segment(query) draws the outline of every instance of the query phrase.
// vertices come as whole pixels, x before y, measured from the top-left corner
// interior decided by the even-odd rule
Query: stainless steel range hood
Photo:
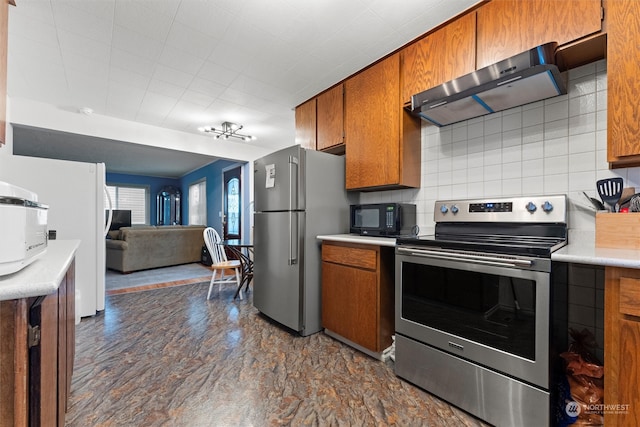
[[[411,112],[438,126],[443,126],[567,93],[566,86],[555,63],[555,51],[558,44],[554,42],[542,45],[433,88],[412,96],[411,103]]]

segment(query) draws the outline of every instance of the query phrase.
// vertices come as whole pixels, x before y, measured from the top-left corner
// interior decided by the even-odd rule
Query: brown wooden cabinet
[[[1,425],[14,426],[41,425],[64,426],[75,353],[75,263],[72,262],[62,280],[56,293],[41,297],[32,297],[0,302],[0,397]]]
[[[401,102],[406,103],[411,102],[411,96],[471,72],[475,71],[476,41],[476,13],[472,12],[459,18],[434,32],[404,48],[401,52],[401,73],[402,87]]]
[[[400,98],[400,74],[399,53],[396,53],[348,79],[345,83],[345,124],[346,154],[346,189],[351,190],[369,190],[420,187],[420,161],[421,157],[420,120],[403,110]]]
[[[640,379],[640,325],[640,270],[611,267],[605,267],[605,359],[604,364],[605,372],[604,405],[629,405],[617,414],[613,411],[605,411],[605,423],[606,427],[625,426],[634,427],[640,425],[640,390],[638,386]]]
[[[607,157],[611,167],[628,167],[640,165],[640,107],[638,100],[640,93],[640,84],[638,78],[638,64],[640,64],[640,52],[638,45],[640,38],[640,3],[636,0],[608,0],[606,4],[607,22],[607,66],[608,70],[607,77],[608,90],[607,101],[607,138],[608,148]]]
[[[355,344],[372,356],[381,352],[391,345],[394,331],[394,259],[392,247],[332,242],[324,241],[322,247],[322,325],[330,333],[346,340],[350,344]]]
[[[314,98],[296,107],[295,112],[295,127],[296,131],[295,136],[295,142],[305,148],[315,150],[317,141],[316,132],[316,99]]]
[[[295,111],[296,133],[296,142],[305,148],[339,154],[343,154],[345,145],[344,130],[344,84],[339,84],[297,107]]]
[[[547,0],[493,0],[477,10],[477,70],[539,45],[549,42],[555,42],[562,45],[602,30],[602,9],[601,0],[573,0],[569,1]]]
[[[317,150],[322,151],[339,152],[343,152],[345,143],[344,134],[344,85],[340,84],[317,96]]]

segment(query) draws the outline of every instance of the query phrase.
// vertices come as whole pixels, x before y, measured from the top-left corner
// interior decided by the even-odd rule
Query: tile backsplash
[[[440,128],[422,123],[422,175],[421,188],[413,189],[360,193],[360,203],[395,202],[413,203],[417,205],[418,224],[423,235],[433,231],[433,213],[435,200],[552,194],[567,194],[569,201],[569,228],[587,230],[595,230],[595,213],[582,192],[597,197],[596,180],[617,175],[625,179],[625,186],[640,188],[640,168],[632,168],[609,170],[606,158],[607,134],[607,80],[606,59],[570,70],[566,73],[568,94]]]

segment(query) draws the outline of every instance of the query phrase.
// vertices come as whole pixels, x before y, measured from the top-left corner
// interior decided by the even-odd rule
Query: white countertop
[[[50,240],[45,254],[18,272],[0,277],[0,301],[25,298],[51,294],[56,292],[75,255],[76,251],[80,244],[80,240]]]
[[[595,246],[595,232],[591,231],[575,231],[569,230],[569,241],[567,245],[552,254],[552,260],[571,263],[585,264],[640,269],[640,250],[621,249],[603,248]]]
[[[317,236],[317,239],[321,240],[341,242],[349,243],[362,244],[367,244],[379,246],[386,246],[395,247],[396,243],[396,237],[383,237],[363,236],[355,234],[337,234],[335,235],[321,235]]]

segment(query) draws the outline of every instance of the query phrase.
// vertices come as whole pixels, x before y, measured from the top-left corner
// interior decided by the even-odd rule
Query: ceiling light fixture
[[[255,136],[247,135],[242,134],[238,133],[244,126],[229,122],[223,122],[220,129],[215,128],[210,126],[200,127],[197,129],[202,132],[214,134],[216,139],[222,138],[227,140],[231,137],[241,139],[245,141],[249,141],[257,139]]]

